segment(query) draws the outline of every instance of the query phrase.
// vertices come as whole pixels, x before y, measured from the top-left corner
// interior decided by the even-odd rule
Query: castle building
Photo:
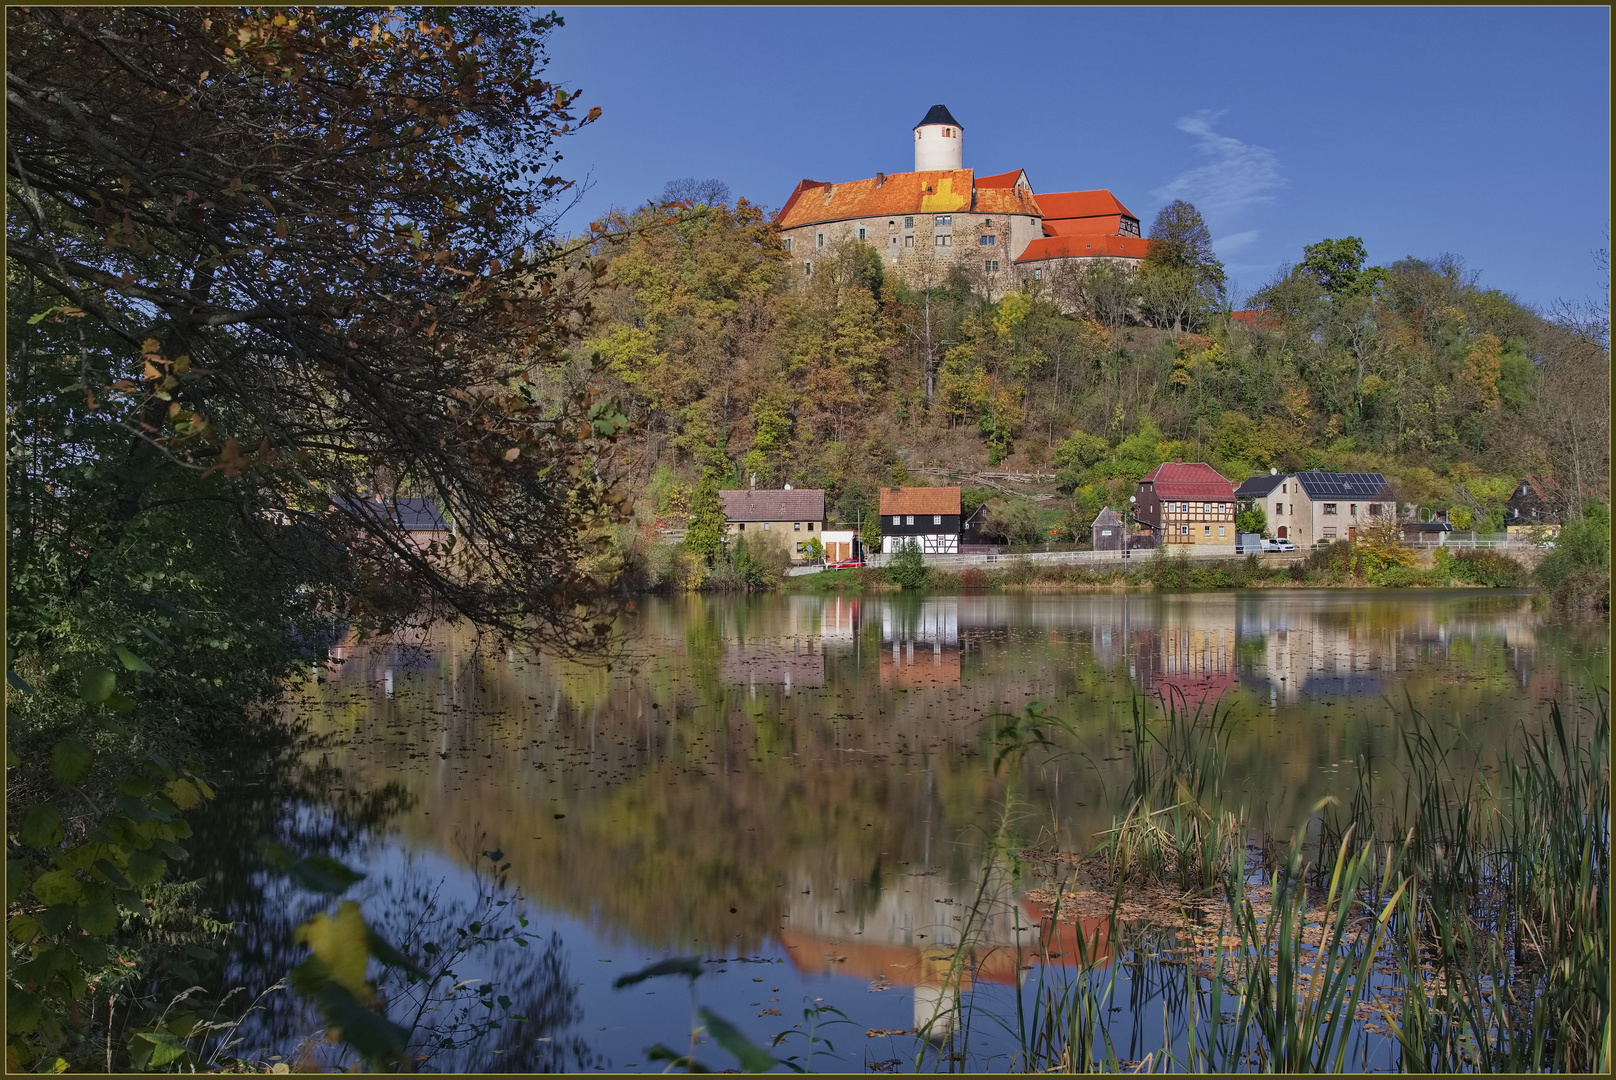
[[[780,211],[779,222],[789,259],[805,279],[813,276],[814,266],[847,240],[867,244],[879,251],[887,268],[914,286],[943,283],[957,266],[966,270],[992,299],[1028,280],[1045,280],[1059,267],[1091,265],[1100,260],[1135,267],[1147,255],[1149,242],[1141,236],[1139,219],[1107,190],[1036,194],[1024,169],[982,176],[963,166],[963,127],[944,105],[934,105],[914,128],[914,171],[839,183],[802,179]]]

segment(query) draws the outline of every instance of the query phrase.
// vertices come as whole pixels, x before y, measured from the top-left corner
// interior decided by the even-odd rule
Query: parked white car
[[[1269,539],[1265,539],[1262,543],[1263,550],[1266,552],[1295,552],[1296,546],[1287,540]]]

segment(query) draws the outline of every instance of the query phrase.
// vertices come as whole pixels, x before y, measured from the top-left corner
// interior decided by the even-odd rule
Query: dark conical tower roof
[[[932,106],[926,115],[914,128],[933,125],[951,125],[963,129],[963,125],[952,116],[945,105],[937,104]]]

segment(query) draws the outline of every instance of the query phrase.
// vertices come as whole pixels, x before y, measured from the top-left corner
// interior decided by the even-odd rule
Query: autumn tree
[[[8,265],[50,312],[105,330],[105,347],[77,358],[85,408],[128,434],[111,530],[135,520],[168,470],[226,479],[220,492],[266,554],[341,587],[354,619],[398,618],[398,597],[516,634],[566,639],[589,629],[579,604],[597,590],[582,567],[597,524],[610,515],[599,439],[619,425],[582,383],[557,383],[545,374],[589,318],[589,266],[571,264],[546,227],[569,183],[553,173],[557,139],[595,117],[576,115],[576,96],[544,80],[544,37],[558,22],[520,12],[12,8],[8,13]],[[436,558],[414,545],[386,507],[401,494],[430,497],[455,524],[459,543]]]
[[[1226,274],[1213,249],[1209,230],[1197,209],[1185,200],[1174,200],[1159,210],[1150,230],[1150,247],[1140,271],[1140,287],[1148,310],[1152,312],[1158,323],[1180,333],[1225,301]]]

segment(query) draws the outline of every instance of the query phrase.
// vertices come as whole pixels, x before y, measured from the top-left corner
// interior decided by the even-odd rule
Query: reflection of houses
[[[882,644],[879,673],[882,685],[960,684],[961,662],[958,597],[928,599],[915,606],[888,604],[882,608]]]
[[[1159,624],[1131,637],[1131,671],[1137,684],[1153,695],[1161,695],[1170,706],[1192,710],[1213,705],[1236,682],[1234,600],[1223,599],[1193,603],[1164,611]]]
[[[943,1036],[952,1025],[950,998],[979,981],[1011,985],[1020,982],[1036,961],[1074,968],[1085,958],[1098,966],[1110,962],[1111,950],[1103,918],[1054,922],[1028,900],[1013,898],[1011,883],[997,869],[982,890],[975,881],[954,881],[935,873],[906,873],[881,890],[873,908],[858,913],[828,890],[813,888],[811,906],[794,904],[780,939],[795,966],[803,972],[860,978],[878,987],[914,987],[914,1023],[918,1027],[932,1026],[932,1035]],[[969,905],[980,895],[983,909],[973,913]],[[968,926],[970,941],[962,941]]]
[[[824,685],[825,661],[823,652],[817,643],[794,639],[788,642],[768,643],[733,643],[726,650],[721,664],[720,677],[725,682],[750,688],[762,685],[783,685],[789,693],[793,687],[819,687]]]

